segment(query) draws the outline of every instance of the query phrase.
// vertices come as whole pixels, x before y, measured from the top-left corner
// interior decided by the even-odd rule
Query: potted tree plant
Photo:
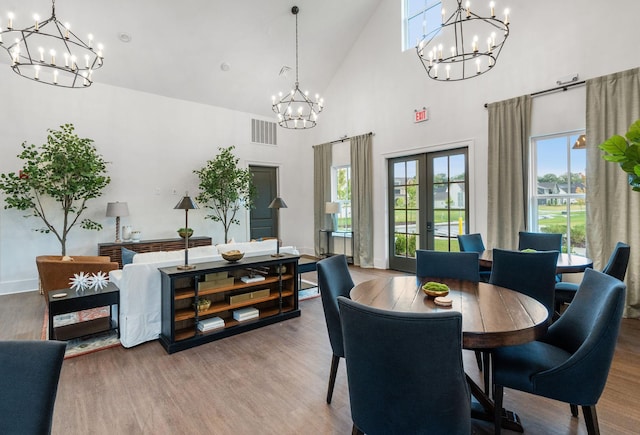
[[[219,154],[212,160],[207,161],[204,167],[193,172],[199,176],[199,186],[200,192],[196,198],[199,203],[214,211],[205,217],[221,223],[224,228],[224,241],[228,242],[228,233],[231,225],[240,223],[236,213],[242,208],[251,208],[255,197],[255,189],[250,171],[238,166],[239,159],[232,153],[234,146],[226,148],[219,148]]]
[[[629,184],[634,191],[640,192],[640,120],[636,120],[630,127],[625,136],[615,135],[611,137],[601,144],[599,148],[606,152],[602,157],[608,161],[619,163],[623,171],[628,174]]]
[[[78,137],[72,124],[64,124],[57,130],[48,130],[47,142],[39,147],[22,142],[23,151],[17,156],[23,161],[23,168],[17,173],[0,174],[0,190],[5,193],[5,209],[13,208],[22,211],[30,211],[31,215],[41,219],[45,226],[33,230],[46,234],[53,233],[60,243],[62,256],[66,256],[66,244],[69,232],[77,225],[84,229],[93,230],[101,230],[101,224],[89,219],[80,219],[87,206],[87,201],[100,196],[103,189],[110,183],[110,178],[106,174],[106,163],[103,158],[97,151],[91,139]],[[57,215],[56,209],[62,211],[62,222],[55,222],[52,217]]]

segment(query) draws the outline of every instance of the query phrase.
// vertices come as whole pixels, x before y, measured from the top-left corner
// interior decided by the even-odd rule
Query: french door
[[[467,147],[390,159],[388,163],[389,233],[389,268],[412,273],[416,271],[415,254],[416,249],[430,249],[442,251],[458,251],[457,234],[468,232],[468,156]]]

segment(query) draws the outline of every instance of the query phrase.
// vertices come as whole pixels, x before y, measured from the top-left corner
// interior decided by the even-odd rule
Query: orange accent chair
[[[63,260],[61,256],[37,256],[36,261],[40,282],[40,293],[45,295],[48,291],[69,288],[69,284],[74,275],[82,272],[91,274],[94,273],[103,272],[108,275],[109,271],[119,269],[118,262],[112,262],[109,256],[76,256],[72,257],[68,260]]]

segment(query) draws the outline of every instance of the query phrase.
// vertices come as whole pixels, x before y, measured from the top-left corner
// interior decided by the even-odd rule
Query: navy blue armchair
[[[538,251],[561,251],[562,241],[562,234],[558,233],[548,233],[526,232],[519,232],[519,241],[518,250],[531,249]]]
[[[623,281],[625,277],[630,255],[630,246],[622,242],[618,242],[615,247],[607,263],[602,272]],[[556,284],[555,289],[555,314],[560,315],[562,305],[566,303],[571,303],[578,288],[578,284],[567,282],[561,282]]]
[[[477,252],[455,252],[424,250],[416,250],[416,276],[421,277],[448,278],[453,278],[477,282],[480,280],[479,271],[479,256]]]
[[[67,343],[57,341],[0,341],[0,434],[50,434],[58,383]]]
[[[496,422],[500,422],[503,399],[503,389],[506,387],[572,404],[572,413],[577,416],[577,405],[582,406],[587,430],[590,435],[599,433],[595,406],[605,386],[614,353],[624,307],[626,286],[620,280],[588,268],[574,299],[565,312],[549,329],[546,335],[540,340],[517,346],[512,346],[495,349],[493,355],[493,378]],[[496,434],[500,434],[500,424],[495,425]]]
[[[543,304],[552,315],[554,308],[555,277],[557,265],[558,251],[524,252],[494,249],[493,254],[492,272],[489,283],[520,292],[537,300]]]
[[[331,403],[335,381],[340,359],[344,354],[342,332],[337,297],[340,296],[349,297],[350,290],[355,286],[349,271],[346,256],[342,255],[335,255],[322,260],[317,263],[318,286],[321,296],[329,338],[333,354],[332,358],[326,402]]]
[[[480,233],[475,233],[471,234],[462,234],[457,236],[460,252],[476,252],[480,254],[485,250],[485,246]],[[489,280],[491,269],[490,267],[484,267],[480,266],[480,279],[485,282]]]
[[[338,300],[342,322],[351,412],[353,423],[353,434],[384,435],[400,434],[467,435],[471,433],[470,394],[465,376],[462,359],[462,315],[458,312],[416,313],[391,312],[366,306],[340,296]]]

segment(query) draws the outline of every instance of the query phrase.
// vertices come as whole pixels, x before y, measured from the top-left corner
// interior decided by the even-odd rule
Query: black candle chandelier
[[[423,24],[423,36],[416,46],[418,56],[431,79],[445,81],[458,81],[478,76],[491,70],[495,64],[509,34],[509,10],[505,9],[503,16],[498,18],[495,13],[495,2],[491,1],[489,5],[489,16],[481,16],[475,13],[468,0],[463,7],[462,0],[457,0],[457,9],[448,16],[444,7],[442,9],[442,21],[440,26],[435,26],[434,30],[427,33],[426,20]]]
[[[295,5],[290,11],[295,15],[296,23],[296,81],[293,89],[288,94],[279,93],[278,97],[272,95],[272,109],[276,114],[278,119],[277,122],[282,127],[292,129],[306,129],[314,127],[317,122],[318,115],[323,109],[324,101],[317,93],[314,99],[309,98],[308,91],[302,92],[299,87],[298,72],[298,16],[299,8]]]
[[[94,49],[93,35],[89,34],[87,43],[82,40],[71,31],[69,22],[62,24],[55,16],[55,0],[52,0],[52,16],[42,22],[37,14],[33,18],[33,25],[20,29],[14,26],[14,15],[9,13],[6,23],[0,22],[0,46],[6,49],[10,57],[10,64],[13,71],[25,78],[39,82],[62,87],[75,88],[89,87],[93,82],[93,71],[103,66],[103,46],[98,43]]]

